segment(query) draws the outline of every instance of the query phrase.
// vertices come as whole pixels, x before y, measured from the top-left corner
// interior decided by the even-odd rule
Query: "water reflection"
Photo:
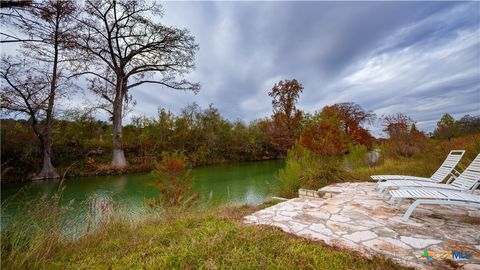
[[[273,195],[271,185],[278,183],[275,175],[279,168],[283,167],[283,161],[266,161],[213,166],[209,166],[192,169],[191,175],[194,179],[193,189],[203,195],[203,200],[213,204],[231,203],[244,204],[259,204],[267,197]],[[148,199],[159,197],[159,192],[154,186],[155,179],[149,174],[136,174],[132,175],[92,177],[69,179],[64,181],[65,187],[62,198],[62,205],[70,204],[73,222],[84,217],[88,209],[88,199],[93,196],[101,198],[111,198],[114,202],[127,206],[130,211],[135,212],[138,208],[143,207]],[[2,227],[7,223],[10,216],[24,213],[24,202],[32,200],[42,195],[52,195],[58,188],[60,181],[54,180],[52,181],[37,182],[24,185],[14,185],[2,186],[1,192],[2,208],[2,218],[1,223]],[[8,199],[9,203],[3,203]]]

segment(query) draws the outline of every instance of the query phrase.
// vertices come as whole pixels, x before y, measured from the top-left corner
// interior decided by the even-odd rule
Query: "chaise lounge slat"
[[[457,191],[446,190],[436,189],[401,189],[399,190],[393,190],[389,191],[389,192],[393,199],[401,199],[398,207],[402,203],[404,199],[413,199],[415,200],[407,210],[402,218],[405,223],[409,218],[418,205],[422,204],[445,205],[452,205],[469,207],[476,208],[480,208],[480,196],[475,194],[465,192]]]
[[[468,191],[473,192],[477,188],[480,183],[480,171],[476,169],[480,164],[480,153],[461,174],[457,177],[449,184],[425,182],[425,181],[398,180],[391,180],[378,183],[378,189],[382,192],[390,189],[399,188],[413,187],[418,188],[433,188],[449,190],[460,191]]]
[[[381,181],[392,180],[411,180],[424,181],[438,183],[442,182],[446,178],[451,174],[455,167],[464,155],[465,151],[463,150],[452,150],[439,168],[430,178],[426,177],[411,176],[405,175],[372,175],[371,179],[381,182]]]
[[[440,190],[430,190],[427,192],[422,192],[422,190],[414,189],[403,189],[399,190],[395,190],[389,191],[390,195],[397,199],[439,199],[462,200],[467,200],[480,203],[480,196],[476,194],[458,191]]]
[[[402,219],[404,222],[408,221],[410,216],[418,205],[423,204],[451,205],[463,206],[467,207],[480,208],[480,196],[469,193],[453,191],[435,190],[431,190],[428,192],[417,192],[417,190],[409,190],[406,189],[402,190],[396,190],[390,191],[392,198],[396,198],[405,199],[415,199],[415,201],[407,210]]]

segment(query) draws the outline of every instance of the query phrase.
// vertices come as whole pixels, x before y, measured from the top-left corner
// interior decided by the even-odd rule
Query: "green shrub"
[[[368,166],[368,160],[367,156],[368,150],[366,146],[362,145],[355,144],[349,146],[349,151],[345,158],[346,163],[353,168],[364,167]]]
[[[278,174],[279,182],[276,190],[279,195],[289,198],[297,196],[298,189],[301,188],[317,189],[333,183],[353,180],[352,176],[343,166],[340,158],[336,157],[328,157],[316,155],[304,147],[297,143],[292,149],[288,151],[287,156],[286,164],[284,169],[279,170]]]
[[[295,153],[299,147],[295,147],[287,152],[287,157],[286,162],[284,168],[279,170],[278,175],[279,183],[275,188],[277,193],[284,197],[290,198],[295,197],[299,188],[301,188],[301,184],[300,180],[302,173],[302,160],[296,156],[299,153]]]

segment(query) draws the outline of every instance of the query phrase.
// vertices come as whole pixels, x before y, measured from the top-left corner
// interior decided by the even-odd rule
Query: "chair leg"
[[[395,197],[392,196],[389,201],[389,204],[394,204],[395,200]]]
[[[401,198],[396,207],[397,209],[401,209],[400,208],[404,201],[404,198]]]
[[[445,205],[452,205],[469,207],[476,208],[480,208],[480,203],[475,202],[457,201],[448,200],[442,199],[444,200],[440,200],[430,199],[432,200],[424,199],[417,199],[419,200],[415,200],[407,210],[403,216],[401,221],[407,222],[409,218],[418,205],[423,204]]]
[[[418,205],[422,203],[422,200],[416,200],[407,210],[403,216],[402,219],[402,221],[407,222],[409,218]]]

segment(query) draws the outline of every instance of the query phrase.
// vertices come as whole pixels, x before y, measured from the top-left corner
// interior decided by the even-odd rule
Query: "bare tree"
[[[116,94],[116,88],[110,83],[115,81],[115,77],[111,73],[112,71],[108,69],[104,69],[103,72],[105,72],[103,77],[108,78],[108,80],[102,79],[96,76],[88,78],[89,83],[88,88],[95,94],[101,98],[97,105],[93,105],[94,108],[103,110],[109,114],[111,122],[113,119],[114,114],[113,107]],[[131,95],[126,95],[123,101],[122,115],[121,118],[123,119],[127,114],[133,110],[133,108],[136,104]],[[88,72],[80,72],[79,74],[91,73],[87,71]],[[76,73],[74,76],[78,76]]]
[[[0,96],[2,109],[6,109],[10,112],[21,113],[29,117],[34,132],[38,137],[42,137],[42,132],[39,130],[38,125],[42,116],[41,115],[47,106],[48,100],[48,81],[37,73],[30,69],[24,69],[21,67],[31,64],[24,60],[16,62],[9,57],[3,57],[1,63],[0,75],[4,83],[1,90]]]
[[[125,103],[129,101],[129,90],[144,84],[156,84],[170,88],[197,92],[200,87],[198,83],[192,83],[184,79],[177,80],[176,77],[184,75],[193,69],[195,54],[198,49],[193,36],[186,30],[165,26],[152,20],[152,18],[162,16],[161,6],[154,2],[149,4],[142,0],[135,1],[129,0],[86,0],[85,5],[85,13],[80,21],[83,28],[78,45],[81,49],[81,53],[87,60],[84,71],[80,73],[89,75],[90,88],[110,105],[113,125],[113,154],[112,165],[121,168],[128,165],[124,152],[122,140],[122,114]]]
[[[48,151],[44,150],[46,143],[46,138],[45,113],[49,102],[49,81],[45,74],[43,74],[34,69],[25,69],[24,66],[31,66],[32,63],[24,60],[20,61],[16,61],[11,58],[3,57],[1,64],[0,78],[3,80],[0,96],[1,100],[1,107],[8,113],[22,114],[27,116],[34,133],[39,140],[44,154],[42,171],[47,169],[52,172],[50,179],[56,176],[56,171],[52,164]],[[48,155],[45,157],[45,152]]]
[[[16,35],[2,35],[8,39],[1,42],[21,42],[22,47],[19,51],[23,56],[31,59],[30,66],[20,66],[5,59],[5,69],[2,68],[2,78],[7,82],[6,86],[2,91],[2,95],[5,99],[5,108],[21,112],[20,107],[28,108],[34,105],[37,109],[33,112],[28,109],[27,115],[38,124],[39,113],[41,109],[44,125],[42,129],[33,130],[42,143],[43,163],[41,171],[36,175],[35,179],[59,178],[58,174],[51,162],[52,152],[52,130],[53,126],[55,102],[60,90],[64,90],[69,87],[66,65],[72,61],[69,52],[74,44],[75,24],[73,18],[78,9],[75,0],[65,0],[61,1],[49,0],[46,1],[32,3],[23,9],[14,9],[8,14],[2,13],[2,20],[7,18],[10,25],[15,31]],[[44,88],[38,90],[32,81],[33,77],[48,82],[47,94],[43,93]],[[31,74],[36,71],[42,73],[42,76]],[[26,93],[28,98],[30,92],[31,99],[26,99],[22,93]],[[41,98],[33,98],[37,96],[46,97],[45,101]],[[32,69],[27,71],[21,69]],[[32,118],[33,114],[37,117]]]

